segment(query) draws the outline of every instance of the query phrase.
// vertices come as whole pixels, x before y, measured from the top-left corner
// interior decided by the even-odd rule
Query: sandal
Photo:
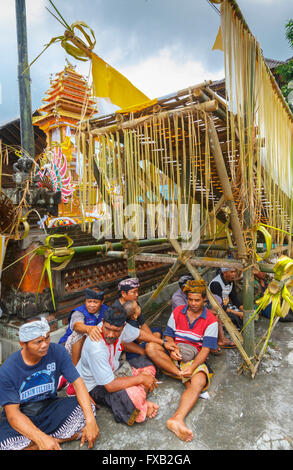
[[[224,349],[229,349],[236,348],[236,344],[231,341],[228,341],[230,342],[223,344],[225,345],[220,346]]]
[[[210,353],[216,356],[217,356],[223,353],[222,352],[222,351],[220,347],[219,346],[216,350],[212,350],[211,348]]]

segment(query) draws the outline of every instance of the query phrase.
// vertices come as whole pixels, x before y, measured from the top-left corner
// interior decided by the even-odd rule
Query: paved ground
[[[237,374],[238,365],[242,362],[238,350],[225,350],[221,356],[212,356],[209,361],[215,372],[209,392],[210,400],[200,399],[187,418],[187,425],[192,428],[195,438],[190,444],[180,440],[165,427],[165,422],[175,411],[183,388],[182,384],[166,376],[159,377],[163,381],[155,395],[149,397],[160,405],[159,414],[154,419],[129,427],[115,422],[110,411],[102,407],[97,414],[97,419],[100,429],[100,436],[95,445],[95,450],[125,451],[142,450],[165,451],[172,450],[189,452],[196,450],[293,450],[293,405],[292,382],[293,360],[293,323],[279,323],[272,335],[269,349],[254,380],[247,376]],[[256,334],[261,335],[268,326],[268,320],[264,318],[256,323]],[[79,443],[63,444],[63,450],[79,450]]]

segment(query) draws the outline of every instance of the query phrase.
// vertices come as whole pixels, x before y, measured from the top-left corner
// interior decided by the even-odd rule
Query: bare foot
[[[193,439],[194,436],[192,431],[185,426],[184,422],[178,421],[174,418],[170,418],[166,423],[167,428],[174,433],[178,437],[182,440],[189,442]]]
[[[147,415],[149,418],[153,418],[157,415],[159,407],[157,404],[150,401],[147,401]]]

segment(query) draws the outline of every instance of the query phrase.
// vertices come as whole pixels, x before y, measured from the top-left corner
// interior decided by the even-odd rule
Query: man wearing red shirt
[[[164,341],[174,345],[175,349],[168,355],[162,346],[151,342],[147,346],[147,353],[151,360],[160,368],[169,375],[182,380],[186,388],[181,397],[180,404],[174,415],[166,423],[168,429],[175,433],[181,439],[188,442],[194,438],[192,430],[185,425],[185,419],[195,404],[201,392],[207,389],[209,384],[209,372],[205,362],[211,349],[217,349],[218,329],[218,325],[216,317],[204,306],[206,287],[204,281],[188,281],[184,289],[187,295],[188,305],[179,306],[175,308],[171,315],[164,333]],[[186,349],[193,352],[193,360],[185,360],[182,353]]]

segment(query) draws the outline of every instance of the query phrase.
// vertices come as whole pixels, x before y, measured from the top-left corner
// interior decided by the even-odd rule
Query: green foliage
[[[291,47],[293,48],[293,19],[289,20],[285,27],[286,29],[286,37],[289,42]]]
[[[293,80],[293,59],[286,63],[287,64],[280,65],[276,68],[276,72],[279,76],[279,79],[282,92],[287,101],[289,93],[292,91],[292,87],[288,87],[288,83]],[[290,44],[293,49],[293,21],[291,18],[285,26],[286,32],[286,38]],[[293,113],[293,106],[289,104],[291,110]]]

